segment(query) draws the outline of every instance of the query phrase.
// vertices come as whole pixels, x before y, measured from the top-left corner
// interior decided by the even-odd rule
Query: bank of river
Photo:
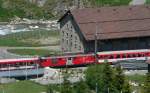
[[[17,21],[5,22],[0,22],[0,35],[4,35],[13,33],[17,32],[26,31],[31,31],[40,29],[47,30],[58,30],[58,27],[57,20],[47,20],[43,21],[39,20],[25,20],[21,21]]]

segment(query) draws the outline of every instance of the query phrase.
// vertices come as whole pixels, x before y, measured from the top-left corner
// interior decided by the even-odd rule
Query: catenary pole
[[[96,25],[95,38],[95,66],[96,66],[98,61],[97,56],[97,33],[98,27],[98,23],[96,21]],[[96,84],[94,85],[96,85],[95,89],[96,93],[98,93],[98,89],[97,76],[96,79]],[[97,66],[96,69],[97,71]]]

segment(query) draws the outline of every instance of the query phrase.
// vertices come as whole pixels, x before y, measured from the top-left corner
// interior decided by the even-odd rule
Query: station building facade
[[[73,11],[69,10],[59,19],[61,36],[61,47],[63,52],[70,52],[75,53],[80,52],[85,53],[94,52],[95,50],[95,38],[97,41],[97,51],[109,51],[126,50],[145,49],[149,49],[150,47],[150,6],[146,5],[139,5],[135,6],[119,6],[111,7],[91,8],[86,8],[73,10]]]

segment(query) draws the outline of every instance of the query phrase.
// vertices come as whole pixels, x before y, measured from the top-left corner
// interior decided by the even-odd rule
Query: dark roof
[[[137,37],[141,37],[150,36],[150,6],[146,5],[139,5],[137,6],[120,6],[110,7],[92,8],[87,8],[74,10],[70,12],[68,12],[69,14],[71,13],[76,21],[78,25],[86,40],[93,40],[95,39],[95,35],[96,29],[97,27],[98,39],[113,39],[122,38]],[[66,16],[62,17],[63,18]]]

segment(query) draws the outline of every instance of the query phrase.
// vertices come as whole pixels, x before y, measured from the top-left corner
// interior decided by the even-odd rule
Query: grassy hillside
[[[123,5],[127,5],[133,0],[89,0],[89,3],[90,1],[92,5],[95,6],[118,6]]]
[[[53,55],[58,55],[62,52],[53,50],[39,49],[8,49],[8,52],[15,53],[13,54],[26,55],[33,55],[31,56],[35,55],[33,56],[37,55],[40,56]]]
[[[146,4],[150,4],[150,0],[146,0]]]
[[[57,31],[46,31],[39,30],[35,31],[25,32],[20,32],[6,35],[4,36],[0,36],[0,46],[39,46],[54,45],[58,45],[59,43],[59,32]]]
[[[46,86],[43,86],[30,81],[22,81],[18,82],[9,84],[1,85],[0,86],[0,93],[36,93],[46,92]],[[4,92],[3,91],[4,89]]]
[[[128,80],[129,80],[133,82],[138,82],[136,83],[142,84],[144,81],[146,76],[144,75],[129,75],[127,76]]]
[[[0,0],[0,21],[9,21],[15,16],[17,16],[21,18],[38,19],[45,18],[43,19],[48,19],[60,16],[64,13],[59,11],[63,11],[66,9],[63,7],[67,7],[78,6],[77,1],[75,4],[75,0],[47,0],[43,7],[39,7],[36,3],[32,3],[28,1],[30,0]],[[81,4],[82,2],[81,7],[87,7],[91,6],[91,7],[108,6],[113,6],[124,5],[128,5],[131,0],[80,0]],[[60,8],[60,9],[57,8],[61,7]]]
[[[22,18],[25,17],[25,18],[34,19],[39,19],[43,18],[48,19],[54,17],[53,13],[52,15],[53,5],[55,5],[55,0],[49,0],[45,3],[47,4],[43,6],[45,7],[39,7],[36,3],[32,3],[28,1],[30,0],[0,0],[0,21],[11,21],[9,20],[15,16],[18,16]]]

